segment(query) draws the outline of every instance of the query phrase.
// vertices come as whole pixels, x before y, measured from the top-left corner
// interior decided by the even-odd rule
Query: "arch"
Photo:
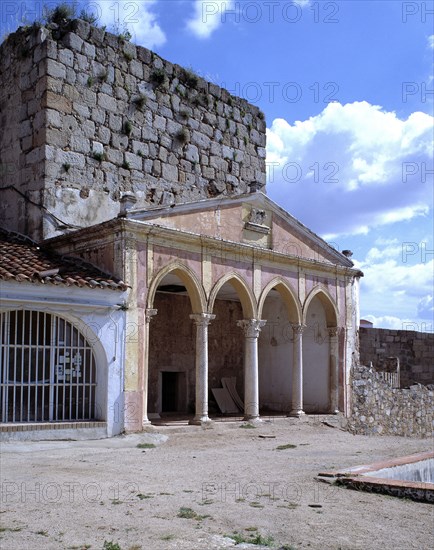
[[[307,318],[307,314],[311,301],[317,296],[324,308],[326,315],[326,319],[327,327],[336,327],[338,324],[338,312],[337,308],[333,299],[330,295],[326,290],[322,288],[317,286],[310,292],[305,301],[303,308],[303,324],[306,324]]]
[[[258,312],[259,318],[262,318],[262,314],[265,301],[269,293],[272,289],[276,289],[280,295],[287,308],[289,323],[300,324],[302,319],[302,308],[299,300],[287,282],[282,277],[277,277],[265,286],[261,294],[258,307]]]
[[[241,303],[243,311],[243,315],[245,319],[253,319],[257,318],[257,309],[256,300],[252,291],[241,276],[234,272],[230,272],[219,279],[215,284],[210,294],[208,305],[208,311],[212,313],[218,293],[225,283],[230,283],[236,291]]]
[[[202,313],[206,311],[206,296],[202,286],[198,280],[196,275],[191,269],[180,262],[175,261],[162,268],[154,278],[148,290],[147,307],[152,309],[157,289],[164,277],[171,273],[176,274],[186,287],[191,304],[193,313]]]

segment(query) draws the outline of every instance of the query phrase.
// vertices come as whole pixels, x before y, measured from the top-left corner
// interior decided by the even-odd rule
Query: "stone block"
[[[76,152],[88,154],[90,151],[90,143],[89,139],[86,139],[83,135],[73,134],[70,139],[70,146],[72,150]],[[51,140],[50,143],[52,143]]]
[[[96,55],[96,49],[94,45],[87,42],[85,42],[83,46],[83,52],[85,56],[91,59],[94,59]]]
[[[60,80],[64,80],[66,77],[66,68],[63,64],[58,62],[51,59],[47,59],[46,62],[46,74],[56,79]]]
[[[59,62],[69,67],[73,67],[74,63],[74,55],[72,51],[68,49],[64,48],[65,49],[60,49],[59,52],[58,58]]]
[[[92,26],[91,29],[90,34],[92,41],[96,42],[101,44],[104,40],[106,32],[103,28],[100,28]]]
[[[156,142],[158,141],[158,137],[157,133],[154,129],[149,127],[146,127],[142,129],[142,138],[146,141]]]
[[[77,66],[77,70],[81,71],[85,71],[89,69],[89,64],[90,66],[89,60],[87,56],[76,53],[75,56]]]
[[[164,132],[166,128],[166,120],[164,117],[157,115],[154,118],[154,123],[153,125],[155,129]]]
[[[81,19],[75,19],[72,23],[72,28],[77,35],[84,40],[88,39],[91,33],[91,26],[88,22]]]
[[[66,133],[59,129],[53,128],[47,128],[45,137],[47,141],[45,142],[60,148],[65,148],[68,143],[68,137]]]
[[[106,119],[106,112],[101,108],[94,108],[93,107],[91,116],[92,120],[101,124],[104,124]]]
[[[142,63],[134,59],[130,61],[130,71],[132,75],[140,79],[143,79],[143,67]]]
[[[83,104],[79,102],[73,102],[73,112],[74,112],[78,115],[86,119],[90,118],[90,110],[88,106]]]
[[[107,111],[117,112],[117,102],[115,98],[111,97],[108,95],[103,93],[99,93],[98,96],[98,105],[104,109],[109,110]]]
[[[92,141],[92,153],[95,153],[101,155],[105,152],[104,151],[103,144],[99,142],[95,141]]]
[[[197,146],[201,149],[208,149],[210,146],[210,140],[208,136],[199,132],[194,130],[192,133],[192,143]]]
[[[67,67],[66,72],[66,81],[67,83],[72,85],[75,84],[75,83],[77,79],[77,74],[75,70],[71,68]]]
[[[47,125],[53,126],[59,128],[63,127],[62,126],[62,118],[59,112],[55,110],[50,109],[46,109],[45,114],[46,112],[46,121]]]
[[[72,32],[68,32],[64,37],[63,40],[63,44],[68,48],[72,50],[74,50],[80,53],[82,49],[83,45],[83,40],[79,35]]]
[[[87,138],[91,138],[95,137],[95,131],[96,131],[94,122],[90,120],[86,120],[82,125],[82,130],[84,134]]]
[[[129,165],[131,169],[141,170],[143,162],[141,157],[137,155],[132,153],[126,152],[125,155],[125,159],[126,161]]]
[[[111,148],[106,149],[106,156],[108,161],[118,166],[122,164],[123,162],[123,155],[119,150]]]
[[[185,153],[185,157],[188,161],[197,163],[198,161],[199,163],[199,153],[198,148],[194,145],[189,144],[186,148]]]
[[[121,117],[114,114],[110,113],[109,118],[109,127],[111,131],[117,132],[121,131],[122,127],[122,119]]]
[[[86,157],[82,154],[74,152],[64,151],[56,151],[56,162],[61,165],[65,163],[72,165],[70,166],[75,166],[79,168],[84,168],[86,163]]]
[[[97,132],[98,137],[103,144],[109,144],[111,136],[111,133],[109,129],[101,125],[98,129],[98,134]]]

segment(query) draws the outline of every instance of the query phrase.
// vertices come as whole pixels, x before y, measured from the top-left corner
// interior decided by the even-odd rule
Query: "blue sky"
[[[132,33],[134,42],[149,47],[170,61],[191,67],[198,73],[258,105],[265,112],[268,129],[268,195],[340,250],[350,249],[354,252],[353,261],[366,273],[361,285],[361,316],[374,322],[377,327],[433,331],[434,228],[433,223],[433,107],[434,1],[355,0],[335,1],[292,0],[249,1],[167,0],[131,1],[90,0],[77,2],[79,10],[83,7],[99,16],[101,24],[122,29],[125,25]],[[48,2],[3,0],[1,4],[1,36],[16,29],[23,15],[32,20]]]

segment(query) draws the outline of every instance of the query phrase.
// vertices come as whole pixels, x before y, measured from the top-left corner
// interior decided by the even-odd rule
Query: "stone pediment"
[[[175,205],[170,207],[160,207],[150,210],[131,210],[126,213],[127,218],[151,223],[169,228],[232,242],[237,242],[275,251],[285,254],[349,267],[354,266],[350,260],[331,246],[261,192],[257,192],[232,198],[228,197]]]

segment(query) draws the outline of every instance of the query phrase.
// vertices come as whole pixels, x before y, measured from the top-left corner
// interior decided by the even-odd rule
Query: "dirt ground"
[[[378,437],[357,436],[322,424],[319,418],[309,417],[303,420],[272,417],[255,428],[244,428],[242,422],[215,422],[212,428],[176,425],[158,427],[152,432],[93,441],[9,442],[1,445],[1,510],[0,549],[7,550],[105,549],[109,550],[261,548],[289,549],[396,550],[412,549],[427,550],[433,548],[434,506],[426,504],[332,486],[314,480],[318,472],[363,464],[432,449],[433,441],[395,437]],[[275,448],[288,443],[296,446],[281,450]],[[136,447],[143,443],[155,444],[154,448]]]

